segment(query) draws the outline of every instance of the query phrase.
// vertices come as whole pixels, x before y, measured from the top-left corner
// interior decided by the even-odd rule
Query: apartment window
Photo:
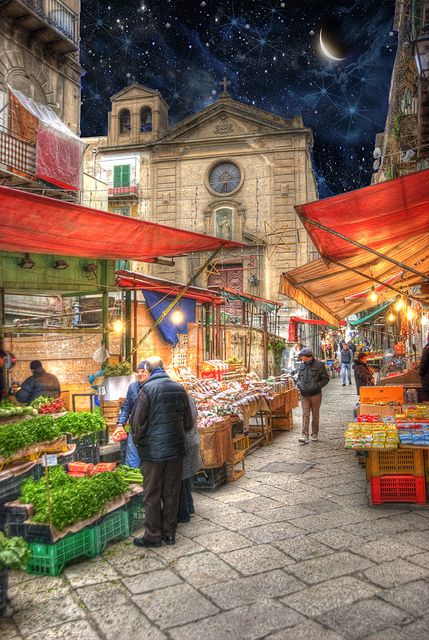
[[[128,164],[126,165],[118,165],[114,166],[113,181],[113,187],[130,187],[130,165]]]

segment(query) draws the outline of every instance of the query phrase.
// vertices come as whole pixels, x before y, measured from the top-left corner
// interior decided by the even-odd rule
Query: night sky
[[[392,30],[394,0],[345,0],[338,2],[327,0],[140,0],[116,0],[99,2],[82,0],[81,31],[81,62],[86,71],[82,89],[82,136],[106,134],[110,96],[128,84],[137,81],[161,92],[169,106],[170,125],[210,105],[222,90],[219,83],[225,75],[231,82],[229,90],[233,98],[286,117],[302,114],[304,124],[314,131],[314,163],[318,178],[320,198],[370,184],[375,134],[384,129],[391,73],[398,39]],[[341,61],[330,60],[320,49],[320,29],[328,53]]]

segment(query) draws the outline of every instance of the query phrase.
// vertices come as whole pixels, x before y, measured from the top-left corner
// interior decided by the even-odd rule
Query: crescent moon
[[[323,43],[322,33],[322,29],[321,29],[319,34],[320,40],[320,45],[323,53],[330,59],[334,61],[342,61],[346,59],[344,58],[340,58],[333,55],[326,46],[324,42]]]

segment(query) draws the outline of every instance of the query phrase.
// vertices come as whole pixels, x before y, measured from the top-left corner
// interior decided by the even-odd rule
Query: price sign
[[[59,457],[55,454],[45,454],[44,457],[44,466],[47,467],[54,466],[58,464],[57,458]]]

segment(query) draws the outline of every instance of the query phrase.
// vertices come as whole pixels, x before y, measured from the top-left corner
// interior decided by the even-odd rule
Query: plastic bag
[[[109,352],[104,346],[105,345],[101,345],[98,349],[95,350],[92,356],[92,358],[97,364],[101,364],[110,357],[110,353]]]

